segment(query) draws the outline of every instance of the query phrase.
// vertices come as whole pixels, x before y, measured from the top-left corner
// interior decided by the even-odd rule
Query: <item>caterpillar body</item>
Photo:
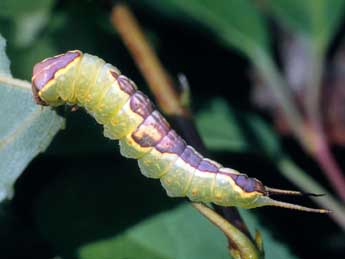
[[[104,135],[110,139],[119,140],[121,154],[128,158],[133,158],[138,160],[140,171],[147,177],[160,179],[160,180],[168,195],[172,197],[180,197],[187,196],[191,201],[210,202],[223,206],[236,206],[244,208],[251,208],[265,206],[278,206],[312,212],[324,213],[328,210],[309,208],[272,199],[269,195],[274,194],[302,194],[299,192],[283,190],[266,187],[258,180],[232,169],[224,167],[215,161],[205,158],[183,140],[170,126],[160,112],[155,109],[148,97],[138,90],[135,83],[120,73],[117,68],[95,56],[74,50],[42,61],[34,66],[32,80],[32,89],[36,102],[42,105],[57,106],[65,104],[82,106],[104,127]]]

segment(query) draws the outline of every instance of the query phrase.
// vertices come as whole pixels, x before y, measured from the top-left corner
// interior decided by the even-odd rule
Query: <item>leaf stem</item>
[[[2,83],[16,87],[27,90],[31,90],[31,83],[27,81],[13,78],[12,77],[0,75],[0,83]]]

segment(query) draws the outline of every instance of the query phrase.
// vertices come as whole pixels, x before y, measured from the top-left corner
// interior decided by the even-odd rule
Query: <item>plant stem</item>
[[[196,145],[195,147],[205,154],[206,150],[196,129],[190,112],[188,107],[183,106],[169,74],[167,73],[156,54],[148,42],[138,23],[128,7],[120,4],[115,6],[112,11],[112,23],[114,27],[119,33],[129,50],[132,56],[140,69],[157,101],[160,108],[168,115],[174,118],[183,133],[182,133],[188,142]],[[250,240],[252,240],[249,231],[236,208],[225,208],[233,211],[230,218],[226,219],[231,222]],[[237,245],[227,234],[230,248]],[[226,220],[219,215],[218,219]]]
[[[2,83],[16,87],[21,88],[27,90],[31,90],[31,83],[27,81],[13,78],[12,77],[0,75],[0,83]]]
[[[116,28],[133,57],[141,71],[152,91],[155,95],[158,104],[165,114],[172,115],[183,116],[187,115],[187,111],[180,106],[179,97],[173,86],[173,81],[161,63],[159,59],[150,45],[135,18],[129,9],[124,5],[118,5],[113,8],[111,17],[113,26]]]

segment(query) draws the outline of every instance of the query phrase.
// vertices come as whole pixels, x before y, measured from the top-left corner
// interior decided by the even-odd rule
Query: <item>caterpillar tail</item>
[[[256,207],[267,206],[272,206],[279,207],[296,210],[307,212],[318,213],[331,213],[332,211],[325,209],[319,209],[311,208],[299,205],[286,202],[284,202],[276,200],[273,199],[268,196],[262,196],[258,198],[255,203],[256,205]]]
[[[286,190],[274,188],[269,187],[265,186],[266,191],[271,195],[289,195],[306,196],[310,196],[317,197],[324,196],[324,194],[320,194],[305,192],[300,191]]]

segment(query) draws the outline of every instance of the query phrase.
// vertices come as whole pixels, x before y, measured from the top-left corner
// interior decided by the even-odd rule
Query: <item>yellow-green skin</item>
[[[145,95],[140,92],[132,81],[122,75],[118,69],[97,57],[77,51],[69,51],[63,54],[42,61],[34,67],[32,81],[34,94],[37,102],[42,105],[57,106],[66,104],[84,107],[98,122],[104,126],[104,135],[110,139],[119,140],[121,154],[126,157],[137,159],[142,174],[150,178],[156,178],[160,180],[168,195],[172,197],[180,197],[187,196],[191,201],[210,202],[224,206],[236,206],[246,208],[250,208],[268,205],[274,205],[262,183],[256,179],[250,178],[232,169],[225,168],[216,162],[203,157],[173,131],[170,126],[159,112],[153,108],[152,104]]]

